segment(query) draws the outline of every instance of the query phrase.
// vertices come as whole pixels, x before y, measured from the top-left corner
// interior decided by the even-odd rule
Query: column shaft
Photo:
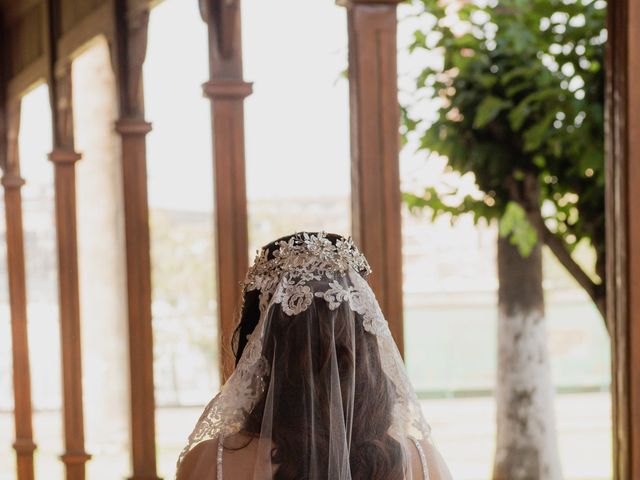
[[[399,107],[397,97],[396,26],[396,1],[355,1],[343,2],[347,9],[349,46],[349,65],[348,70],[350,90],[352,187],[352,226],[354,239],[367,257],[373,271],[370,277],[370,283],[379,301],[399,349],[403,353],[403,325],[401,205],[399,170]]]
[[[6,157],[7,161],[2,180],[4,191],[6,231],[7,266],[11,323],[13,376],[15,435],[14,448],[16,452],[18,480],[34,480],[34,472],[33,453],[36,447],[33,440],[31,382],[28,338],[26,280],[22,212],[21,188],[24,182],[20,175],[19,163],[18,140],[20,109],[20,101],[7,106]]]

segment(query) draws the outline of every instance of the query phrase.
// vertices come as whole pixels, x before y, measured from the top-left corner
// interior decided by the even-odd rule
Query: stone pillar
[[[403,353],[403,321],[401,205],[399,167],[399,106],[397,96],[396,23],[396,8],[399,0],[342,0],[337,2],[347,8],[349,46],[349,63],[348,70],[350,94],[352,183],[352,227],[354,239],[367,257],[373,271],[370,277],[370,283],[380,303],[400,352]]]
[[[60,314],[65,451],[61,458],[65,465],[67,480],[85,480],[85,464],[90,458],[84,448],[84,430],[82,370],[77,238],[75,163],[82,157],[74,150],[73,125],[73,118],[71,98],[72,81],[70,64],[64,64],[54,74],[50,86],[51,101],[53,114],[53,149],[49,156],[54,166],[56,231],[57,237],[59,302]]]
[[[244,138],[244,100],[252,91],[251,84],[243,81],[242,66],[240,0],[222,2],[215,0],[201,1],[201,10],[204,21],[208,24],[210,80],[203,85],[204,94],[211,100],[213,151],[213,169],[215,189],[215,205],[218,300],[219,333],[221,358],[221,379],[226,380],[235,367],[229,347],[237,316],[242,284],[248,267],[248,241]]]
[[[17,480],[34,480],[34,465],[33,454],[36,446],[33,440],[31,384],[27,321],[26,281],[22,213],[21,188],[25,183],[20,174],[19,162],[18,137],[20,118],[20,101],[15,101],[5,106],[6,130],[5,134],[6,142],[0,141],[5,150],[0,156],[5,158],[1,183],[4,188],[6,231],[7,265],[11,322],[14,403],[15,437],[14,447],[17,458]]]
[[[609,3],[608,9],[607,76],[606,170],[607,266],[607,318],[612,340],[613,373],[612,378],[613,412],[614,476],[616,480],[640,479],[640,248],[640,188],[640,117],[638,113],[640,106],[640,3],[634,0],[621,0]]]
[[[119,103],[119,117],[115,124],[115,129],[120,139],[124,208],[129,342],[132,465],[133,469],[132,480],[149,480],[158,479],[156,466],[155,409],[153,366],[153,349],[150,241],[146,156],[146,135],[151,129],[151,124],[145,121],[142,70],[146,52],[149,11],[147,5],[137,10],[129,9],[128,2],[115,2],[115,38],[111,46],[112,63],[115,69]]]

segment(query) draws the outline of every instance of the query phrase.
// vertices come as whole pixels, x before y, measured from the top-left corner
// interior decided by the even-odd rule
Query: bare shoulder
[[[432,441],[428,439],[418,440],[418,442],[424,454],[430,480],[453,480],[445,461]],[[415,447],[415,454],[412,463],[414,475],[419,474],[419,476],[413,478],[423,478],[422,469],[422,463],[420,459],[420,451]],[[418,464],[416,465],[415,461],[417,459]],[[416,466],[419,468],[416,473]]]
[[[254,436],[239,433],[224,439],[223,468],[225,478],[240,480],[268,479],[272,478],[273,465],[271,463],[271,453],[272,446],[271,441],[266,445]]]
[[[224,480],[230,479],[237,480],[253,480],[256,472],[260,479],[260,472],[270,472],[271,465],[258,465],[258,440],[254,437],[239,433],[224,439],[222,453],[222,465]],[[202,442],[192,449],[185,457],[181,463],[176,476],[176,480],[217,480],[217,462],[219,441],[215,439]]]
[[[215,470],[218,441],[217,439],[213,439],[204,441],[198,444],[186,454],[179,466],[176,475],[176,480],[195,480],[206,479],[214,480],[217,478]]]

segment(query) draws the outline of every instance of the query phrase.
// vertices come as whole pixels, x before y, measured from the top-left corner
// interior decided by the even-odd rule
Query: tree
[[[473,173],[481,193],[462,195],[456,189],[428,188],[420,195],[404,193],[404,200],[413,209],[431,208],[433,216],[472,213],[475,219],[499,220],[498,261],[499,290],[497,408],[498,430],[494,479],[561,479],[556,443],[549,362],[546,340],[542,278],[541,246],[544,242],[592,299],[604,317],[604,263],[603,72],[605,3],[597,0],[505,0],[488,2],[416,0],[423,27],[415,31],[411,50],[442,50],[442,66],[425,66],[416,78],[416,94],[438,102],[436,121],[420,118],[415,103],[403,109],[403,134],[409,145],[417,141],[420,149],[446,156],[450,167],[460,174]],[[596,257],[594,269],[583,266],[571,255],[578,243],[590,243]]]
[[[437,119],[432,123],[412,116],[412,104],[403,110],[403,132],[405,137],[418,136],[419,148],[446,156],[451,167],[462,174],[472,172],[483,194],[482,198],[466,197],[460,204],[450,204],[447,199],[456,197],[456,192],[427,188],[423,195],[405,194],[404,199],[411,208],[431,207],[435,214],[473,212],[476,219],[501,219],[502,230],[525,255],[540,238],[592,299],[603,316],[605,312],[604,211],[604,88],[605,2],[601,0],[502,0],[483,7],[472,2],[443,2],[436,0],[415,0],[427,25],[435,25],[427,31],[417,29],[410,49],[442,50],[444,63],[438,69],[427,65],[415,79],[417,93],[441,101]],[[570,255],[581,241],[590,243],[595,253],[595,268],[581,265]]]

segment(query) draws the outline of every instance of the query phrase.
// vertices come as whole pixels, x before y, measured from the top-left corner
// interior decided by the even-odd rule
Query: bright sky
[[[254,82],[254,92],[245,102],[247,189],[249,198],[344,196],[349,195],[349,140],[348,83],[339,75],[346,68],[347,42],[345,10],[328,1],[308,0],[244,0],[243,5],[243,47],[245,79]],[[167,0],[153,10],[149,32],[148,51],[145,67],[145,93],[148,118],[155,126],[148,139],[151,204],[158,206],[163,204],[163,191],[178,183],[183,186],[182,207],[195,209],[210,208],[212,195],[209,103],[202,95],[200,85],[208,78],[208,65],[206,27],[197,10],[197,2]],[[274,12],[282,11],[278,26],[273,20]],[[174,208],[178,206],[175,197],[167,200]]]
[[[247,191],[249,199],[347,197],[350,193],[348,81],[340,75],[347,67],[347,37],[346,10],[330,0],[244,0],[242,6],[244,74],[245,80],[253,82],[255,92],[245,100],[245,128]],[[150,21],[147,58],[144,66],[146,117],[154,126],[147,140],[148,155],[149,193],[151,206],[195,210],[211,210],[213,202],[210,111],[209,100],[203,97],[201,86],[208,78],[207,26],[201,19],[196,1],[166,0],[153,9]],[[37,121],[23,127],[21,149],[24,169],[30,168],[28,158],[36,159],[31,175],[42,178],[43,183],[49,182],[50,169],[38,167],[50,148],[50,118],[46,88],[42,85],[24,98],[23,113]],[[405,187],[421,186],[441,178],[444,161],[437,158],[425,163],[425,154],[414,155],[408,148],[402,155],[401,170]],[[423,64],[424,58],[417,62],[399,49],[400,91],[410,88],[403,77]],[[402,21],[399,28],[399,45],[408,44],[415,23]],[[408,13],[409,6],[400,6],[400,18]],[[428,105],[422,115],[432,114],[433,108]]]
[[[25,195],[29,197],[32,185],[37,189],[45,187],[53,189],[53,164],[46,158],[52,147],[51,122],[52,118],[49,107],[48,89],[42,84],[23,97],[21,104],[21,117],[19,141],[21,175],[29,180],[25,186]]]

